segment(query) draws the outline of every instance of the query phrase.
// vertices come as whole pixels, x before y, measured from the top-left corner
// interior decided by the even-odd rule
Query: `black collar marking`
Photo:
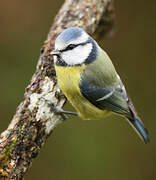
[[[97,55],[97,47],[95,42],[90,36],[88,43],[91,43],[92,45],[93,46],[91,51],[85,62],[85,64],[89,64],[93,62],[95,59],[96,61]]]

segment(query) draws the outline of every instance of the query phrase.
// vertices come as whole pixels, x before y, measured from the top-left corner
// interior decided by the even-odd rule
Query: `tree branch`
[[[109,32],[112,28],[113,17],[112,15],[113,9],[112,0],[66,0],[59,12],[55,18],[54,23],[42,48],[41,51],[37,66],[36,71],[33,76],[30,83],[26,89],[24,96],[24,99],[18,107],[16,112],[8,128],[1,134],[0,139],[0,174],[3,179],[22,179],[25,173],[32,163],[32,160],[37,156],[39,152],[41,147],[45,144],[46,140],[53,130],[58,124],[62,122],[62,118],[61,116],[50,111],[47,103],[42,99],[44,98],[53,102],[56,106],[61,108],[66,101],[65,97],[61,93],[60,89],[57,87],[57,83],[53,64],[53,60],[49,53],[53,48],[54,41],[58,34],[62,32],[66,28],[72,26],[77,26],[81,27],[90,33],[93,33],[99,24],[101,25],[98,27],[100,34],[100,36],[102,31],[104,35]]]

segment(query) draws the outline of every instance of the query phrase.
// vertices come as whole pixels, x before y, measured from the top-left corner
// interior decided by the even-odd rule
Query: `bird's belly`
[[[74,93],[71,85],[69,89],[67,90],[69,91],[64,91],[65,94],[67,98],[73,106],[77,111],[78,112],[79,112],[80,117],[84,119],[99,119],[104,117],[109,114],[109,111],[105,110],[101,110],[92,104],[84,97],[78,92],[80,91],[75,92]]]
[[[67,67],[55,67],[57,76],[58,78],[58,82],[59,86],[65,95],[72,105],[76,110],[79,114],[81,118],[86,119],[99,119],[104,117],[110,114],[110,111],[104,110],[102,110],[98,108],[92,104],[81,94],[79,86],[80,80],[80,74],[82,73],[78,72],[82,69],[76,69],[81,67],[71,67],[73,68]],[[74,75],[74,79],[73,77]]]

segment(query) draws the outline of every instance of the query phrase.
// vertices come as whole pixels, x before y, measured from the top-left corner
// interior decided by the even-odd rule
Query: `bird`
[[[104,118],[112,114],[114,114],[125,117],[125,118],[130,124],[138,134],[145,143],[149,142],[148,132],[140,118],[137,113],[132,102],[127,93],[125,87],[122,82],[111,60],[107,54],[87,32],[79,27],[69,27],[57,36],[54,46],[54,50],[50,52],[54,59],[54,65],[59,86],[62,91],[68,100],[72,105],[75,108],[76,112],[72,112],[61,110],[57,112],[63,113],[67,113],[77,115],[83,119],[90,120],[95,120]]]

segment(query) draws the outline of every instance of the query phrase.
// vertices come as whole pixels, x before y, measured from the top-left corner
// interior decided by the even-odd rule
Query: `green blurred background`
[[[156,111],[155,107],[156,77],[156,34],[156,0],[147,1],[143,0],[119,0],[115,2],[116,14],[116,34],[111,38],[101,39],[99,43],[108,53],[111,57],[137,109],[149,131],[151,142],[147,145],[143,144],[128,123],[120,117],[114,116],[108,118],[104,120],[94,121],[84,121],[78,118],[73,120],[72,117],[62,124],[57,127],[41,151],[38,157],[34,162],[32,167],[27,174],[25,180],[31,180],[35,179],[42,180],[48,180],[52,179],[59,180],[93,180],[97,179],[118,180],[156,180],[156,126],[155,115]],[[0,7],[0,79],[1,83],[0,94],[0,132],[6,129],[15,111],[17,106],[23,98],[24,89],[28,84],[34,71],[40,51],[40,49],[46,37],[53,20],[63,1],[45,0],[36,0],[26,1],[22,0],[6,1],[2,0]],[[72,109],[68,104],[66,109]]]

